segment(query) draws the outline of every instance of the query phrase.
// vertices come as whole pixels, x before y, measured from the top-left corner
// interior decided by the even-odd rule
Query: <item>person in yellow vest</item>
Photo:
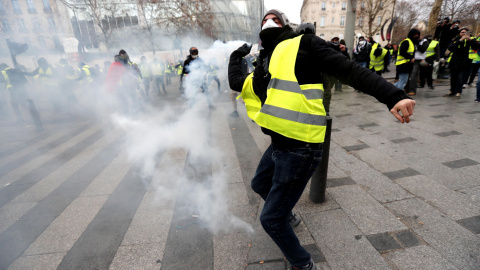
[[[470,39],[469,30],[466,28],[461,28],[459,36],[449,45],[448,49],[451,53],[451,58],[449,63],[450,73],[451,73],[450,80],[451,86],[450,93],[444,96],[452,96],[461,97],[464,80],[464,74],[469,71],[469,63],[471,63],[471,59],[469,58],[470,50],[478,50],[480,46],[475,40]]]
[[[154,60],[151,66],[151,67],[153,78],[154,83],[157,89],[159,94],[161,94],[160,85],[162,86],[164,94],[167,94],[165,87],[164,80],[164,70],[165,68],[163,63],[156,58],[154,58]]]
[[[387,49],[381,47],[379,43],[375,42],[371,36],[369,39],[369,43],[372,45],[370,55],[369,69],[373,72],[380,76],[382,75],[384,69],[386,69],[388,57],[387,58],[388,53],[389,53]]]
[[[25,125],[26,127],[30,127],[30,124],[26,122],[24,115],[28,115],[29,106],[28,102],[29,96],[27,90],[28,85],[28,81],[25,77],[24,73],[17,69],[13,69],[8,67],[5,63],[0,63],[0,82],[5,82],[5,88],[10,96],[10,104],[13,111],[16,117],[16,123]]]
[[[219,69],[218,64],[217,66],[216,60],[215,58],[211,58],[208,65],[207,79],[206,86],[209,87],[209,86],[214,79],[215,82],[216,80],[218,93],[221,93],[221,84],[219,79],[217,73]]]
[[[33,76],[37,80],[35,86],[39,88],[37,92],[40,96],[47,98],[51,104],[55,112],[60,112],[62,109],[62,98],[63,93],[61,88],[59,87],[59,83],[57,75],[56,70],[44,57],[40,57],[37,61],[38,67],[34,71],[25,73],[26,76]]]
[[[141,56],[141,61],[139,65],[139,68],[142,75],[142,80],[144,88],[143,96],[146,101],[150,99],[149,93],[151,80],[152,80],[152,73],[151,66],[147,63],[146,58],[145,56]]]
[[[271,137],[271,143],[261,158],[251,184],[252,189],[264,199],[265,203],[260,216],[260,221],[264,229],[275,242],[295,270],[307,270],[316,269],[311,255],[300,243],[292,227],[298,225],[299,217],[293,214],[292,210],[300,198],[311,176],[318,166],[322,157],[322,148],[326,130],[326,115],[323,103],[323,89],[320,72],[337,77],[341,81],[377,98],[381,102],[386,104],[392,114],[402,123],[409,122],[413,112],[415,102],[406,95],[403,90],[397,88],[376,74],[356,64],[341,53],[334,50],[322,39],[312,34],[298,35],[288,24],[288,18],[279,10],[268,10],[262,20],[259,37],[263,48],[260,52],[257,66],[252,73],[244,75],[241,71],[242,58],[250,52],[252,45],[245,44],[231,54],[228,71],[230,88],[241,93],[246,106],[247,115],[261,127],[263,132]]]
[[[469,87],[473,87],[473,82],[477,74],[480,67],[480,55],[478,54],[479,50],[476,50],[470,49],[469,54],[469,58],[472,59],[471,70],[467,84]],[[473,36],[472,39],[478,43],[480,43],[480,31],[475,39]]]
[[[429,43],[426,53],[426,57],[425,59],[426,65],[420,65],[420,84],[418,88],[425,88],[425,81],[426,81],[429,89],[434,89],[432,76],[433,74],[433,68],[434,62],[440,62],[440,47],[438,41],[431,39],[434,37],[431,35],[424,36]]]
[[[165,60],[165,70],[164,68],[165,73],[166,85],[171,85],[171,81],[172,67],[169,61],[167,60]]]
[[[415,52],[415,45],[418,44],[420,36],[420,31],[414,28],[409,31],[406,39],[405,39],[400,43],[397,55],[396,66],[398,74],[399,81],[394,85],[403,90],[408,81],[409,76],[413,69],[413,65],[415,62],[414,54]]]
[[[67,63],[69,62],[65,59],[60,59],[58,65],[56,69],[58,77],[60,89],[64,89],[62,91],[65,97],[67,103],[71,105],[79,103],[75,95],[74,91],[74,87],[72,85],[76,78],[76,74],[74,68]]]

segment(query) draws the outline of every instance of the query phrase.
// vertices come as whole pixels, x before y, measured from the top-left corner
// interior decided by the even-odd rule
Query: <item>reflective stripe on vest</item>
[[[45,74],[49,76],[40,76],[36,77],[39,78],[41,82],[42,82],[44,86],[53,86],[54,84],[52,77],[53,76],[53,72],[51,68],[49,66],[44,72],[43,68],[40,67],[38,71],[38,75]]]
[[[399,49],[400,52],[400,48],[403,42],[407,41],[409,43],[409,47],[408,48],[407,53],[413,56],[414,52],[414,45],[412,41],[408,38],[400,42]],[[411,60],[409,59],[404,58],[398,51],[397,56],[396,66],[397,65],[399,65],[407,63]]]
[[[6,71],[12,68],[7,68],[3,70],[2,73],[6,82],[6,89],[9,90],[9,88],[13,87],[9,78]]]
[[[216,70],[214,65],[211,65],[208,73],[208,76],[213,76],[211,77],[216,76],[217,76],[217,70]]]
[[[428,49],[427,47],[427,52],[426,56],[427,58],[435,55],[436,53],[435,49],[437,45],[440,42],[433,40],[430,43]]]
[[[387,49],[382,48],[382,53],[380,56],[376,57],[375,57],[374,53],[377,48],[378,48],[379,44],[377,43],[375,43],[372,47],[370,55],[370,60],[369,69],[370,69],[374,68],[376,71],[380,71],[383,70],[384,62],[384,58],[388,51]]]
[[[169,64],[166,64],[165,67],[165,73],[171,73],[171,68]]]
[[[273,53],[269,67],[269,71],[272,77],[267,90],[267,99],[259,112],[255,114],[254,121],[259,125],[289,138],[311,143],[323,143],[326,129],[326,113],[323,104],[323,84],[317,84],[299,85],[295,73],[295,64],[300,42],[302,35],[291,39],[286,40],[277,45]]]

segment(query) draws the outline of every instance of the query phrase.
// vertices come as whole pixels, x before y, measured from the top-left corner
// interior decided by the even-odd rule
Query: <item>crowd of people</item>
[[[0,84],[4,84],[6,90],[0,101],[0,117],[5,117],[9,115],[9,106],[13,112],[17,124],[22,124],[28,127],[32,126],[32,106],[39,103],[46,104],[54,114],[71,114],[82,104],[101,106],[109,110],[113,110],[130,115],[142,110],[143,105],[151,102],[151,91],[155,91],[159,95],[166,95],[174,77],[180,80],[180,92],[184,93],[183,81],[189,73],[189,63],[198,56],[198,49],[192,48],[185,61],[179,60],[175,63],[155,58],[148,62],[144,55],[138,64],[132,61],[126,51],[122,49],[114,56],[113,61],[103,61],[103,68],[96,64],[92,66],[80,61],[74,68],[66,59],[60,59],[56,65],[52,65],[45,57],[38,58],[36,62],[37,66],[32,72],[24,66],[9,67],[6,63],[0,63]],[[208,96],[208,86],[215,80],[218,92],[221,92],[221,83],[218,74],[219,67],[213,57],[204,67],[205,73],[201,86],[202,90]],[[214,108],[209,98],[209,107]],[[199,57],[196,62],[203,62]],[[6,103],[9,99],[10,106]]]

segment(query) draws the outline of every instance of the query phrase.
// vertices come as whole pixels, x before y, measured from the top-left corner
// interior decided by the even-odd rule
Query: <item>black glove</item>
[[[251,44],[249,45],[246,43],[244,44],[236,50],[242,53],[242,57],[248,55],[250,53],[252,46]]]

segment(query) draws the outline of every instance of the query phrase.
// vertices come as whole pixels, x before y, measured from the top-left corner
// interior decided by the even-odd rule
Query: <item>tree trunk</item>
[[[443,0],[435,0],[434,4],[433,4],[429,19],[426,33],[424,34],[432,34],[432,36],[435,32],[438,17],[439,17]]]

